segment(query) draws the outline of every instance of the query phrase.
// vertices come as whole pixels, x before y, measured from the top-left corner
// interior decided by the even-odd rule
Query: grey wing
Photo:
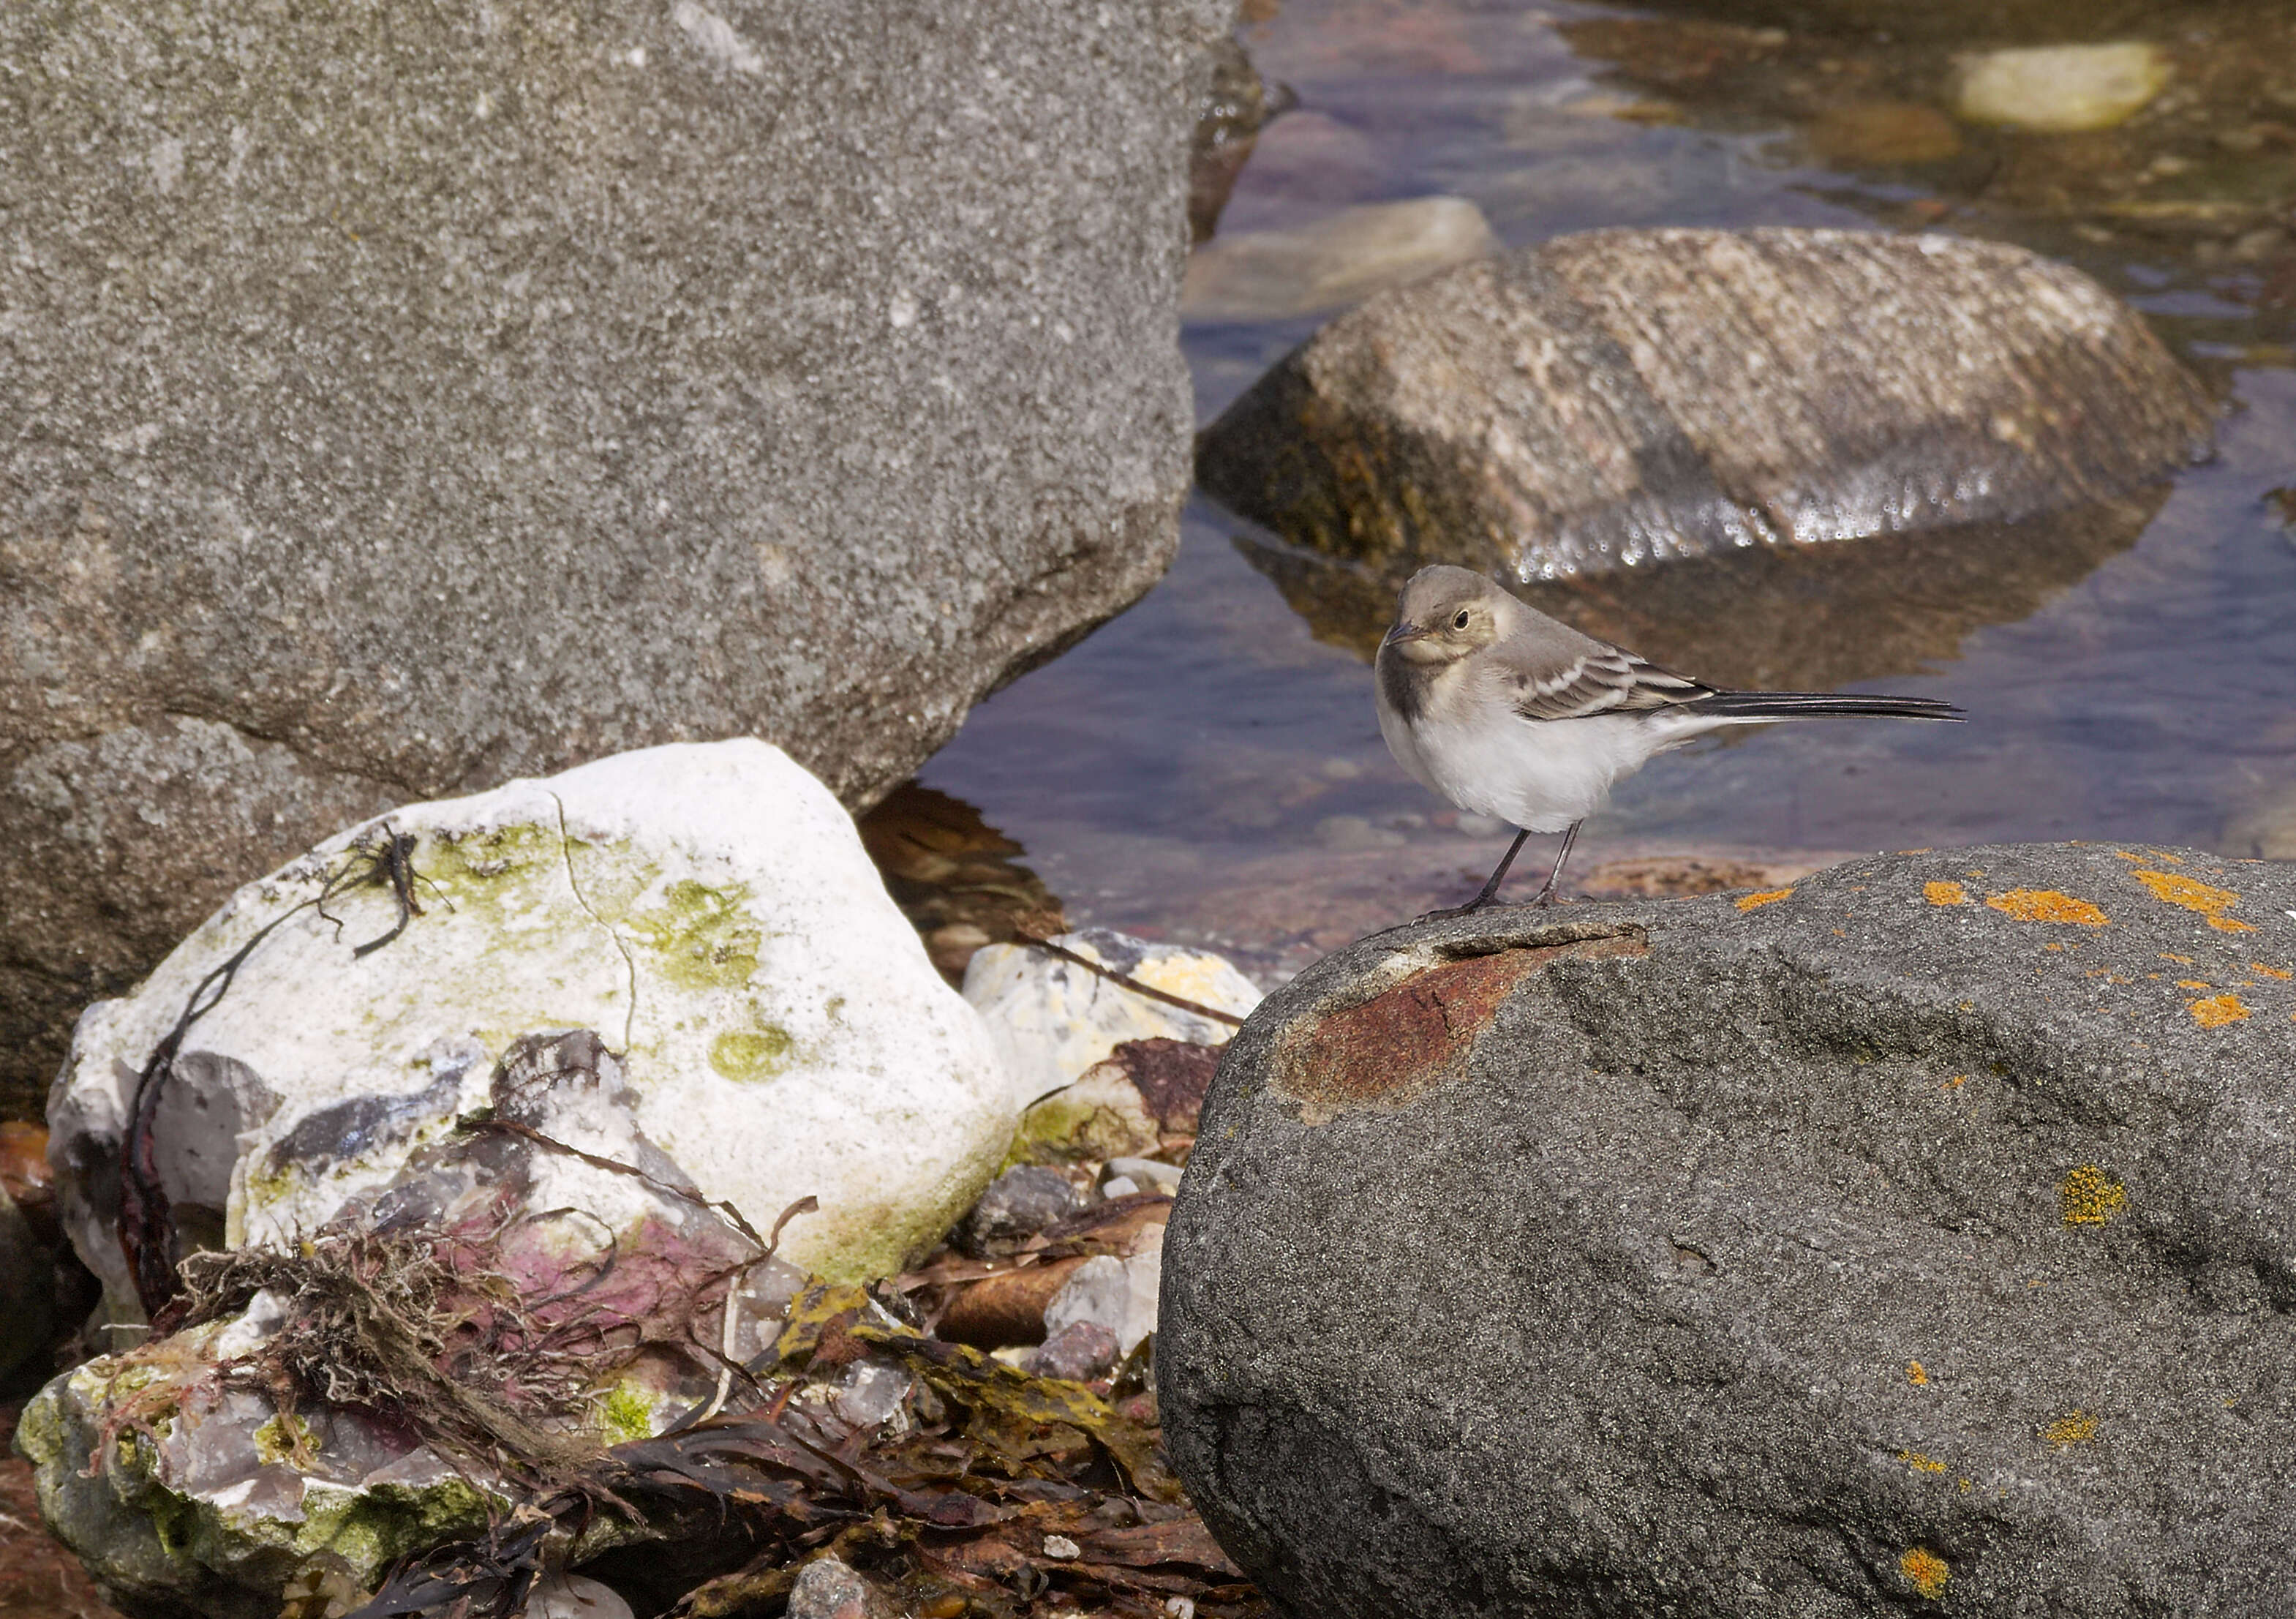
[[[1585,718],[1608,713],[1647,711],[1682,704],[1712,694],[1715,688],[1654,665],[1635,654],[1604,643],[1592,642],[1588,649],[1545,666],[1513,665],[1508,671],[1514,689],[1513,706],[1524,718],[1545,720]]]

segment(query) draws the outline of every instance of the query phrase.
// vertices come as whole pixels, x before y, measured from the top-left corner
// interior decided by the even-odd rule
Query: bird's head
[[[1436,565],[1420,570],[1400,592],[1397,620],[1382,642],[1381,653],[1423,665],[1442,665],[1462,659],[1494,643],[1502,632],[1502,618],[1512,599],[1488,578],[1459,566]]]

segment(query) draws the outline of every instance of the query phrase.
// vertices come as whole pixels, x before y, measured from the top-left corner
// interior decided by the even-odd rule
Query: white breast
[[[1581,719],[1538,721],[1523,719],[1502,701],[1469,702],[1465,691],[1439,687],[1415,723],[1407,724],[1383,699],[1378,705],[1382,729],[1390,751],[1408,774],[1458,807],[1539,833],[1559,833],[1602,807],[1614,782],[1639,768],[1656,752],[1679,739],[1644,715],[1602,715]]]

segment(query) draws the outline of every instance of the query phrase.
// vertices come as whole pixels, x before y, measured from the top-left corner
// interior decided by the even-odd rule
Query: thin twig
[[[733,1377],[737,1365],[734,1356],[739,1313],[740,1291],[751,1270],[774,1257],[785,1225],[798,1214],[817,1212],[818,1197],[808,1196],[790,1204],[775,1220],[762,1254],[741,1266],[728,1277],[723,1304],[719,1377],[713,1397],[693,1422],[706,1421],[722,1409],[731,1389]]]
[[[1136,993],[1198,1016],[1241,1028],[1243,1018],[1149,985],[1056,942],[1014,925],[1015,937],[1028,944],[1060,958],[1082,966],[1096,975]]]

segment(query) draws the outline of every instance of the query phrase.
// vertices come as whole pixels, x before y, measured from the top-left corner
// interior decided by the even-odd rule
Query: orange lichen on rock
[[[1758,892],[1742,896],[1735,902],[1738,909],[1746,912],[1789,898],[1796,890],[1788,888]]]
[[[2109,917],[2094,905],[2058,892],[2020,888],[1988,897],[1986,905],[2018,919],[2101,927],[2108,925]]]
[[[1959,1074],[1952,1077],[1941,1083],[1940,1089],[1954,1090],[1960,1089],[1971,1076],[1967,1074]]]
[[[1927,1549],[1916,1547],[1905,1551],[1899,1560],[1900,1572],[1923,1597],[1935,1600],[1943,1595],[1950,1576],[1950,1570],[1944,1559]]]
[[[2194,965],[2193,957],[2175,953],[2163,951],[2157,953],[2158,958],[2185,966]]]
[[[1923,892],[1925,899],[1933,906],[1944,907],[1963,905],[1968,902],[1967,892],[1960,883],[1948,880],[1937,880],[1925,883]]]
[[[2218,931],[2231,933],[2254,932],[2254,925],[2221,914],[2240,900],[2236,892],[2212,886],[2178,874],[2141,869],[2131,875],[2160,900],[2199,913]]]
[[[2098,1424],[2095,1418],[2083,1411],[2076,1410],[2052,1422],[2043,1431],[2043,1437],[2051,1443],[2062,1447],[2089,1442],[2094,1436]]]
[[[2083,1164],[2069,1171],[2057,1187],[2063,1223],[2067,1225],[2102,1225],[2126,1211],[2128,1199],[2125,1185],[2094,1164]]]
[[[1917,1360],[1908,1363],[1906,1374],[1910,1384],[1918,1386],[1926,1386],[1930,1379],[1925,1368]]]
[[[1935,1474],[1942,1474],[1948,1470],[1945,1463],[1935,1459],[1922,1452],[1902,1449],[1898,1454],[1900,1460],[1905,1462],[1915,1471]]]
[[[2228,993],[2196,999],[2187,1003],[2186,1008],[2202,1028],[2217,1028],[2248,1019],[2252,1014],[2235,993]]]
[[[2250,963],[2251,970],[2265,977],[2284,981],[2296,977],[2292,972],[2275,968],[2259,962]]]

